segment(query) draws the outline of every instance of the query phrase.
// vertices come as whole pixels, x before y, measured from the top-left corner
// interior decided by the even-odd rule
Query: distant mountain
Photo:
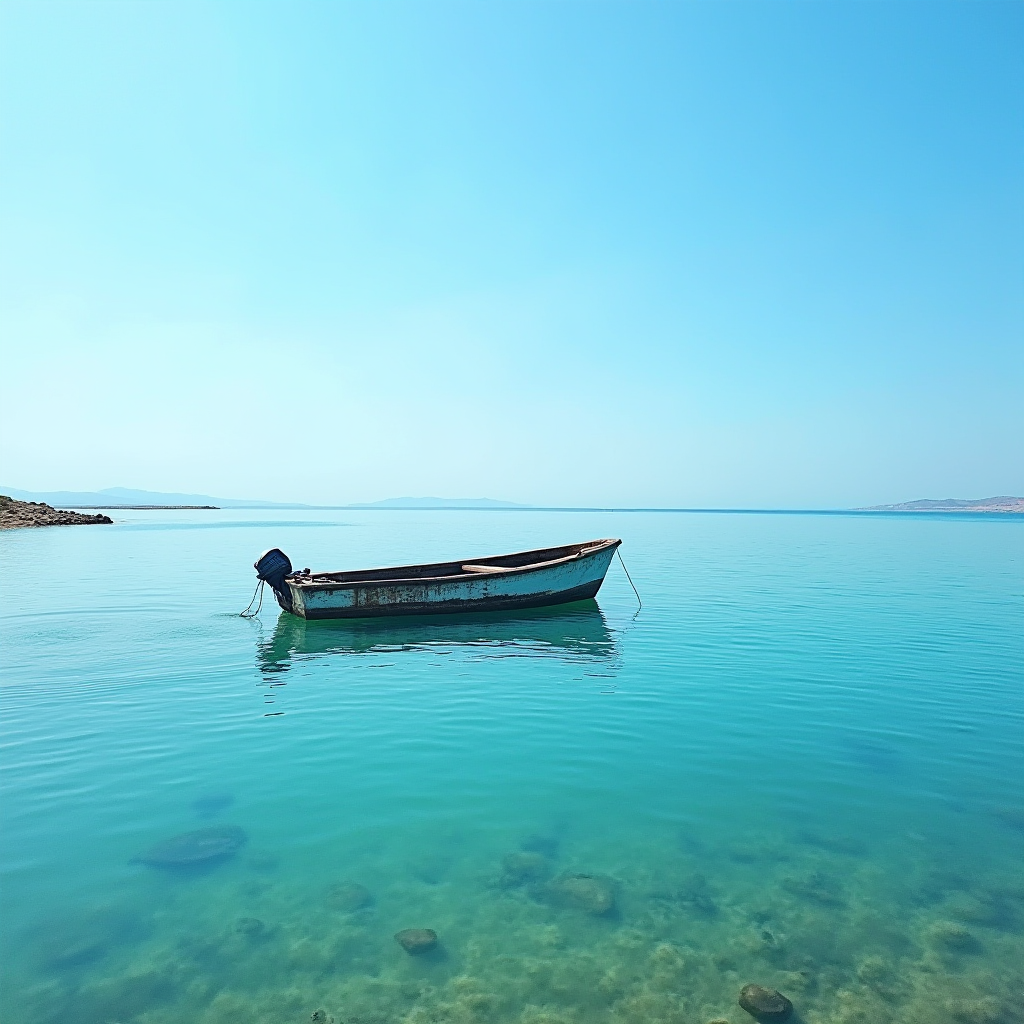
[[[524,508],[529,507],[517,503],[487,498],[400,497],[381,500],[376,502],[352,504],[345,507],[355,509],[433,509],[450,508],[475,509]]]
[[[897,504],[868,507],[857,511],[882,511],[987,512],[1002,513],[1009,512],[1024,513],[1024,497],[997,496],[983,499],[922,499]]]
[[[465,498],[407,497],[386,499],[381,501],[340,506],[314,506],[306,504],[270,502],[261,500],[220,498],[203,494],[158,492],[120,487],[107,488],[99,491],[82,491],[36,492],[0,487],[0,493],[21,501],[43,502],[55,508],[108,508],[132,506],[202,506],[218,508],[305,508],[326,507],[360,509],[430,509],[453,508],[476,509],[522,508],[529,507],[510,502],[486,498]]]
[[[259,507],[264,508],[305,507],[301,506],[253,500],[216,498],[208,495],[158,492],[118,487],[91,492],[62,491],[54,492],[34,492],[0,487],[0,492],[20,501],[44,502],[55,508],[77,508],[88,507],[109,508],[119,506],[211,506],[219,508]]]

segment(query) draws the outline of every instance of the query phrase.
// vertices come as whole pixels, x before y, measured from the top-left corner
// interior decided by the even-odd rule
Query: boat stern
[[[287,555],[277,547],[263,553],[254,565],[259,580],[270,585],[280,606],[285,610],[290,612],[294,611],[293,591],[290,585],[286,582],[286,577],[292,573],[293,567]]]

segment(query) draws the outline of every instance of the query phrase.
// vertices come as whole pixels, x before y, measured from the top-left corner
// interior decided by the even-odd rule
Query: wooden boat
[[[571,545],[461,561],[333,573],[294,572],[289,558],[278,549],[270,549],[254,564],[259,579],[270,584],[282,609],[307,619],[342,618],[493,611],[554,605],[594,598],[601,586],[612,558],[622,541],[616,539],[602,539]]]

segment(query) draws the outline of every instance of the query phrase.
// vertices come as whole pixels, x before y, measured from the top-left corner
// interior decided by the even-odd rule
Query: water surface
[[[633,1024],[752,1020],[735,1002],[747,981],[777,988],[794,1001],[798,1020],[814,1022],[1021,1022],[1024,1008],[1024,519],[975,516],[692,515],[648,513],[164,511],[121,513],[116,526],[25,530],[0,535],[3,771],[0,810],[0,1018],[7,1024],[302,1023],[319,1011],[336,1022]],[[283,546],[296,564],[324,570],[460,558],[616,535],[645,604],[641,614],[617,563],[596,602],[518,615],[308,624],[267,605],[253,622],[237,617],[253,590],[252,561],[266,547]],[[214,827],[247,840],[214,862],[171,870],[138,862],[139,855],[174,836]],[[434,928],[439,947],[411,957],[392,937],[403,928]]]

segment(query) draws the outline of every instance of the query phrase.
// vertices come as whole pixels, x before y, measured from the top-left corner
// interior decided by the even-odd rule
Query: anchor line
[[[258,615],[262,606],[264,581],[260,580],[251,600],[245,610],[240,613],[240,617],[252,618]],[[259,594],[259,603],[255,611],[251,611],[253,603],[256,599],[257,593]]]
[[[620,550],[616,547],[616,553],[628,580],[637,598],[639,607],[642,609],[642,602],[635,586],[622,559]]]

